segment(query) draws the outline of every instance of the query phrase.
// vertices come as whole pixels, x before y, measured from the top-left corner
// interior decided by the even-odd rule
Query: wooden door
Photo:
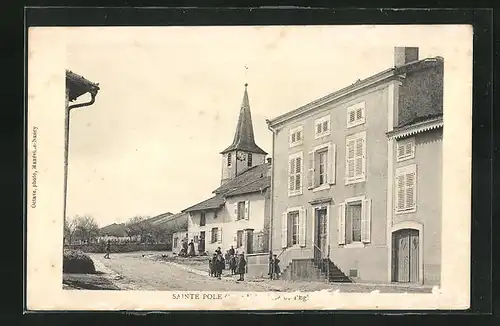
[[[316,222],[317,227],[316,236],[316,245],[318,246],[322,253],[323,258],[326,258],[328,253],[328,230],[327,209],[325,208],[315,209],[316,215]]]
[[[392,279],[396,282],[407,283],[419,283],[419,234],[418,230],[410,229],[404,229],[398,231],[393,234],[393,275]]]
[[[198,248],[199,252],[204,252],[205,250],[205,231],[201,231],[200,233],[199,244]]]
[[[246,235],[247,239],[246,243],[247,247],[246,249],[246,253],[249,254],[253,253],[253,232],[251,231],[247,231]]]

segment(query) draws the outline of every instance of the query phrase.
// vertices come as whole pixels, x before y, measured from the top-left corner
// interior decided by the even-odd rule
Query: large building
[[[327,278],[333,281],[376,282],[406,282],[437,285],[440,281],[441,240],[442,117],[443,95],[443,59],[438,57],[419,60],[417,48],[396,48],[394,53],[394,67],[374,75],[273,119],[267,122],[273,133],[273,163],[275,167],[272,178],[272,250],[280,256],[285,278],[295,279],[314,278]]]
[[[218,188],[214,190],[210,198],[188,208],[182,211],[188,214],[188,235],[189,241],[194,240],[196,250],[200,253],[212,253],[219,247],[224,251],[233,246],[237,251],[249,254],[267,251],[269,246],[268,228],[270,217],[270,161],[266,162],[267,153],[258,146],[255,142],[247,88],[246,84],[236,130],[232,144],[221,152],[222,164],[221,182]]]

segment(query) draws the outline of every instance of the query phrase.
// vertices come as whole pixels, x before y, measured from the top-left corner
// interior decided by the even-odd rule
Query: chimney
[[[417,47],[395,47],[394,50],[394,66],[397,67],[402,66],[411,62],[418,61],[419,59],[419,48]]]
[[[271,165],[272,163],[272,158],[267,158],[267,164]]]

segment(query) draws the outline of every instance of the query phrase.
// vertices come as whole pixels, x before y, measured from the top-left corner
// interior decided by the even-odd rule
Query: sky
[[[220,151],[230,145],[234,135],[245,83],[247,84],[256,143],[271,155],[272,136],[265,121],[393,66],[393,46],[419,46],[420,58],[437,56],[450,57],[456,50],[442,41],[454,38],[454,26],[276,26],[272,27],[81,27],[67,28],[67,68],[93,82],[99,83],[100,89],[94,105],[74,110],[71,114],[68,187],[68,216],[91,214],[101,226],[125,222],[133,216],[153,216],[167,212],[176,213],[212,196],[211,192],[219,186],[222,166]],[[78,102],[88,100],[84,95]]]

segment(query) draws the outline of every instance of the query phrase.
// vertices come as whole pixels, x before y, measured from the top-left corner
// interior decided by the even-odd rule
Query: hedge
[[[63,252],[63,273],[73,273],[90,274],[96,272],[95,268],[94,263],[90,257],[81,251],[77,250],[65,249]]]
[[[130,243],[111,243],[110,248],[110,253],[120,253],[142,251],[169,251],[173,248],[171,244],[152,244]],[[69,249],[78,250],[85,252],[92,253],[105,253],[107,244],[106,242],[99,242],[101,243],[83,244],[78,244],[66,245],[65,247]]]

